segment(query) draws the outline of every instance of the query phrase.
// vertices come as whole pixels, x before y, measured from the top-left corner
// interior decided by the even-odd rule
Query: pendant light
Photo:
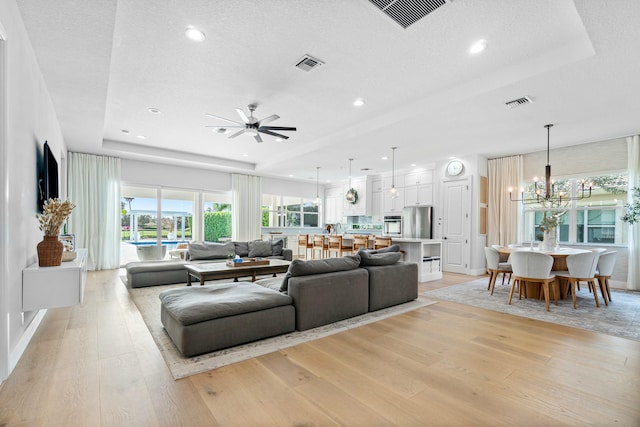
[[[318,204],[320,203],[319,190],[319,171],[320,167],[318,165],[316,168],[316,204]]]
[[[352,164],[353,158],[349,158],[349,188],[346,194],[346,200],[350,202],[353,202],[355,197],[355,192],[353,188],[352,187]]]
[[[576,196],[572,196],[565,194],[561,191],[557,191],[555,182],[551,178],[550,151],[550,129],[554,124],[548,124],[544,126],[547,130],[547,163],[545,167],[545,180],[544,185],[538,181],[538,177],[534,177],[533,190],[526,193],[522,188],[520,198],[514,198],[512,193],[513,189],[509,188],[510,201],[520,201],[523,205],[536,203],[544,205],[548,207],[557,207],[564,206],[568,201],[575,200],[580,200],[591,197],[592,189],[592,183],[587,184],[585,179],[581,180]]]
[[[391,147],[392,151],[392,184],[390,190],[393,196],[391,197],[395,197],[397,192],[397,188],[395,186],[395,151],[398,147]]]

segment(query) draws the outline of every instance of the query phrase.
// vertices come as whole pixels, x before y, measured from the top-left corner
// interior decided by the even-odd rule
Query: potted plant
[[[67,200],[61,200],[57,198],[45,201],[42,214],[35,215],[39,221],[39,229],[44,232],[44,238],[37,246],[39,266],[44,267],[60,265],[62,260],[63,245],[58,238],[62,225],[70,215],[75,206],[74,204]]]
[[[541,247],[541,250],[547,252],[551,252],[557,249],[559,245],[558,238],[558,227],[562,221],[562,215],[566,212],[559,212],[554,214],[545,211],[542,219],[538,227],[543,231],[543,239]]]

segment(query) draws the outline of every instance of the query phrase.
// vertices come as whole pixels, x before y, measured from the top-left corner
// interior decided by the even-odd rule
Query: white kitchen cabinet
[[[383,191],[383,214],[396,214],[401,213],[405,205],[404,197],[404,193],[403,189],[398,189],[395,195],[389,191]]]
[[[381,224],[383,221],[382,191],[373,191],[371,199],[371,214],[373,223]]]
[[[404,192],[405,198],[404,202],[405,206],[426,205],[433,205],[433,184],[422,184],[420,185],[415,185],[404,188]]]
[[[22,308],[24,312],[48,308],[63,307],[82,304],[87,273],[86,258],[87,253],[86,249],[77,249],[77,256],[75,260],[63,263],[59,266],[51,267],[40,267],[37,262],[23,269],[23,295]]]
[[[343,201],[344,195],[342,186],[326,187],[325,193],[324,222],[328,224],[334,224],[342,221],[343,215]]]

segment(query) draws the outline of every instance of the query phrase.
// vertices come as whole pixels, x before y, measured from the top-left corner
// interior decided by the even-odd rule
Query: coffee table
[[[256,275],[272,274],[275,278],[277,273],[285,273],[290,265],[290,261],[275,259],[270,259],[268,265],[261,265],[242,267],[228,267],[225,262],[194,264],[189,264],[185,265],[188,274],[187,281],[187,286],[191,286],[192,281],[192,277],[199,280],[201,286],[208,280],[213,280],[233,278],[236,283],[240,277],[252,277],[252,283],[256,280]]]

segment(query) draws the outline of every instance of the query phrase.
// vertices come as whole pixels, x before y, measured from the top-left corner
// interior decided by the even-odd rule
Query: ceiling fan
[[[256,119],[253,114],[257,107],[257,104],[250,104],[248,107],[250,114],[248,118],[244,111],[240,109],[236,109],[243,122],[238,122],[210,114],[206,114],[206,116],[231,123],[231,126],[205,126],[208,127],[217,128],[219,132],[226,133],[227,129],[234,128],[241,128],[240,130],[229,136],[229,138],[234,138],[244,133],[248,134],[253,136],[258,143],[264,142],[258,133],[263,133],[287,140],[289,137],[273,131],[296,131],[296,127],[264,126],[267,123],[277,120],[279,116],[275,114],[260,120]]]

